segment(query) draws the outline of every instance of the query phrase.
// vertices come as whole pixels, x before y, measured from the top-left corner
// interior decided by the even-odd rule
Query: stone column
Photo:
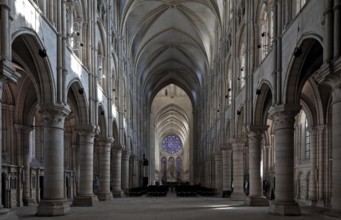
[[[316,174],[317,166],[317,128],[312,128],[309,130],[310,134],[311,143],[310,150],[310,168],[309,187],[309,198],[314,205],[316,204],[317,200],[317,172]]]
[[[318,186],[317,187],[317,197],[320,201],[324,199],[325,197],[325,182],[326,180],[324,179],[325,173],[325,168],[324,170],[325,164],[325,153],[323,145],[324,146],[328,146],[326,142],[325,135],[326,126],[325,125],[321,125],[317,127],[317,133],[318,131],[317,137],[318,141],[317,146],[319,146],[318,149],[317,155],[316,155],[318,163],[317,182]]]
[[[294,128],[295,116],[298,111],[298,107],[294,106],[282,106],[275,106],[270,112],[274,120],[274,135],[275,137],[274,142],[276,163],[275,166],[275,201],[271,203],[270,212],[275,214],[286,215],[300,215],[300,209],[299,205],[295,202],[294,197]]]
[[[227,145],[229,144],[224,144],[224,146],[222,149],[222,153],[223,171],[223,193],[225,193],[227,195],[231,195],[232,191],[232,148]]]
[[[99,184],[100,182],[98,196],[99,200],[103,201],[112,200],[112,194],[110,191],[110,156],[111,144],[113,140],[112,138],[101,138],[98,140],[100,155],[99,157],[100,169]]]
[[[243,156],[243,151],[245,144],[245,140],[243,139],[236,139],[232,140],[232,145],[233,175],[233,192],[231,196],[231,200],[238,201],[240,201],[244,200],[246,196],[244,192],[244,175]]]
[[[324,63],[329,63],[332,59],[334,54],[333,49],[333,34],[334,36],[333,29],[333,0],[325,0],[325,10],[323,14],[324,16],[324,39],[323,37],[324,48],[323,53],[324,51],[323,57]]]
[[[130,151],[124,150],[122,156],[122,171],[121,169],[122,180],[121,187],[124,192],[129,189],[129,165]]]
[[[331,206],[333,211],[340,212],[341,210],[341,155],[341,119],[340,115],[341,109],[341,63],[340,59],[334,62],[333,65],[334,65],[332,71],[328,66],[324,66],[321,70],[320,74],[315,79],[320,83],[326,84],[331,87],[332,95],[331,111],[332,115],[332,138],[331,142],[332,146],[332,177]]]
[[[122,197],[123,195],[121,181],[121,173],[122,155],[122,149],[121,145],[117,145],[112,148],[112,160],[111,162],[113,163],[112,170],[112,191],[113,197]]]
[[[64,122],[65,118],[71,111],[65,107],[61,105],[49,106],[41,106],[40,109],[42,115],[44,127],[44,186],[43,191],[44,198],[40,202],[36,214],[39,216],[53,216],[64,215],[70,212],[70,207],[69,203],[65,197],[64,192]]]
[[[13,67],[11,60],[11,36],[10,38],[11,32],[11,28],[10,13],[9,0],[2,0],[0,6],[0,36],[0,99],[2,98],[3,90],[4,79],[15,82],[19,79],[19,74],[16,73]],[[2,132],[0,132],[0,165],[2,164]],[[0,131],[2,130],[2,105],[0,102]],[[3,208],[1,200],[0,201],[0,209]],[[0,175],[0,189],[2,183]],[[2,198],[1,191],[0,193],[0,198]]]
[[[341,119],[340,115],[341,109],[341,79],[340,81],[341,76],[339,76],[337,84],[333,86],[332,95],[332,101],[331,105],[332,113],[332,183],[331,202],[331,206],[334,211],[341,211],[341,153]],[[340,72],[337,74],[340,75]]]
[[[223,185],[222,176],[223,176],[222,173],[223,169],[222,164],[222,157],[220,151],[218,155],[217,153],[215,156],[215,188],[217,191],[217,195],[221,197],[222,195],[222,183]]]
[[[35,203],[32,197],[31,192],[31,183],[30,162],[30,132],[34,129],[31,127],[27,127],[19,125],[16,126],[16,127],[19,133],[20,132],[23,136],[23,140],[21,141],[23,148],[24,155],[23,156],[23,163],[25,176],[23,180],[23,204],[26,206],[34,205]]]
[[[334,39],[334,59],[336,59],[340,57],[341,53],[341,1],[339,0],[334,0]]]
[[[262,181],[260,173],[261,173],[261,148],[262,148],[261,144],[262,136],[266,128],[260,127],[262,128],[251,128],[248,135],[249,149],[249,188],[250,190],[249,195],[246,199],[246,204],[250,206],[269,206],[267,199],[263,196],[262,189]]]
[[[75,198],[73,202],[73,206],[93,206],[97,204],[98,200],[97,196],[93,194],[93,169],[94,137],[96,133],[96,129],[92,126],[86,126],[82,127],[78,127],[75,129],[79,132],[80,138],[79,142],[80,142],[78,159],[79,161],[79,186],[78,193]]]

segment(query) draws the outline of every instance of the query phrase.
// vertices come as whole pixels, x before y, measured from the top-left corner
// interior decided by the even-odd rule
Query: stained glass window
[[[163,149],[170,154],[173,154],[181,150],[182,146],[181,140],[180,140],[178,136],[174,135],[168,135],[163,139],[162,144]]]
[[[176,160],[176,164],[177,174],[177,179],[180,179],[181,175],[182,161],[180,157],[179,156]]]
[[[162,168],[162,181],[166,181],[167,179],[167,159],[164,157],[163,156],[161,160]]]

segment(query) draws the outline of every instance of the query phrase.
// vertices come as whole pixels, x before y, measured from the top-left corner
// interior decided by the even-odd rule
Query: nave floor
[[[224,198],[216,198],[200,197],[190,198],[176,197],[174,193],[169,192],[167,197],[156,198],[152,197],[122,198],[117,198],[112,201],[100,202],[96,207],[71,207],[71,213],[65,216],[53,217],[39,217],[35,216],[36,206],[25,207],[17,208],[10,212],[4,215],[0,215],[0,220],[11,220],[22,219],[31,220],[36,219],[43,220],[47,219],[52,220],[66,219],[67,220],[103,220],[107,219],[122,220],[227,220],[250,220],[271,220],[282,219],[305,220],[335,220],[340,218],[331,217],[317,214],[315,209],[309,208],[303,208],[302,215],[294,217],[286,216],[276,216],[268,213],[269,207],[252,207],[244,206],[242,202],[230,201]],[[315,213],[311,213],[313,209]]]

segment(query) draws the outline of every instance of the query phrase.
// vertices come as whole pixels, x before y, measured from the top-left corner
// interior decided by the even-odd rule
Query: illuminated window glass
[[[168,135],[163,139],[162,144],[163,149],[170,154],[173,154],[181,150],[182,149],[182,145],[181,141],[178,136],[174,135]]]
[[[180,157],[179,156],[176,160],[176,165],[177,173],[177,177],[179,180],[181,176],[182,162],[182,161]]]

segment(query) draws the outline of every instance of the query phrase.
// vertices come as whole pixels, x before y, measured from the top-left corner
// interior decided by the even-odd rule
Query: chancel
[[[227,218],[242,206],[241,219],[248,212],[258,211],[272,219],[282,216],[297,216],[310,210],[316,219],[324,215],[341,217],[341,1],[337,0],[78,0],[0,0],[0,138],[1,188],[0,218],[29,212],[34,216],[78,216],[82,207],[88,207],[84,212],[108,207],[108,215],[129,219],[128,214],[142,212],[135,218],[147,216],[141,209],[154,201],[156,216],[160,216],[168,198],[176,208],[190,206],[194,210],[189,218],[208,219],[205,211]]]

